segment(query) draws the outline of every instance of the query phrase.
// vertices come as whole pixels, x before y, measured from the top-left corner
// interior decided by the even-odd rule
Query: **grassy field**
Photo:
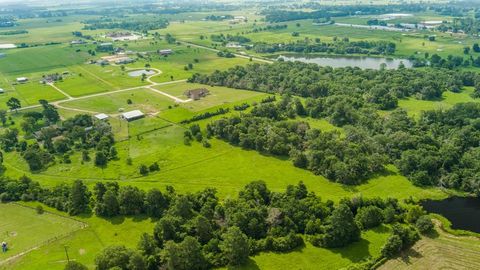
[[[4,270],[17,269],[28,270],[45,269],[58,270],[63,269],[66,261],[65,252],[65,245],[68,249],[70,260],[75,260],[86,264],[90,269],[94,269],[94,256],[108,245],[124,245],[132,248],[136,247],[137,242],[140,236],[144,232],[152,233],[154,224],[152,220],[140,216],[135,218],[127,217],[118,217],[111,219],[104,219],[93,216],[81,216],[75,218],[89,226],[85,229],[79,230],[68,236],[41,248],[33,251],[5,266],[0,265],[0,269]],[[42,222],[37,218],[31,218],[36,214],[33,210],[29,209],[32,215],[23,220],[19,220],[15,222],[16,226],[25,226],[30,232],[29,237],[37,237],[42,232],[42,228],[36,228],[31,225],[32,221],[37,222]],[[47,216],[53,216],[57,219],[71,221],[70,219],[62,218],[66,214],[44,206],[46,210],[50,211],[57,215],[45,214]],[[67,226],[60,227],[48,226],[48,222],[43,229],[57,233],[67,229]],[[17,213],[13,208],[8,217],[15,218]],[[4,221],[3,214],[3,210],[0,215]],[[36,205],[36,203],[31,203],[30,206]]]
[[[380,267],[379,270],[398,269],[460,269],[480,269],[480,250],[479,239],[474,237],[463,237],[455,236],[445,232],[441,229],[437,227],[437,232],[430,237],[424,237],[409,250],[397,258],[390,260]]]
[[[81,222],[49,213],[37,214],[35,209],[13,204],[0,204],[0,241],[4,241],[8,243],[9,249],[7,253],[0,253],[0,269],[2,269],[2,261],[6,260],[30,249],[47,244],[51,242],[66,236],[86,226]]]
[[[92,111],[101,112],[109,114],[119,114],[119,109],[122,107],[124,111],[128,111],[137,109],[141,110],[145,113],[154,113],[168,109],[168,107],[174,105],[174,101],[171,99],[160,94],[156,93],[149,89],[137,89],[135,90],[109,94],[93,98],[83,99],[62,103],[62,106]],[[127,104],[127,100],[131,100],[131,104]]]
[[[369,257],[379,256],[382,247],[389,235],[390,230],[387,226],[382,226],[362,233],[362,239],[344,248],[331,249],[327,249],[315,247],[307,242],[305,247],[286,254],[276,253],[264,253],[255,256],[250,260],[249,264],[243,267],[232,268],[238,270],[273,269],[311,270],[317,269],[321,270],[334,269],[341,269],[347,267],[353,263],[357,263]]]
[[[440,109],[448,109],[455,105],[455,104],[467,102],[480,102],[480,100],[472,98],[471,95],[474,92],[473,87],[466,87],[461,93],[456,93],[448,91],[443,93],[443,97],[439,100],[432,101],[424,100],[419,100],[412,97],[407,99],[403,99],[399,100],[398,106],[405,109],[408,113],[412,116],[418,117],[422,111]]]

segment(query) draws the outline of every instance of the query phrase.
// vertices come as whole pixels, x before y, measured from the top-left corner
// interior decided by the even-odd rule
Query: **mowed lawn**
[[[141,81],[141,78],[137,77],[131,77],[128,75],[128,71],[122,71],[119,66],[104,66],[104,67],[97,65],[91,64],[89,65],[80,65],[69,67],[70,74],[61,82],[55,83],[58,87],[72,96],[77,97],[97,93],[123,89],[140,86],[149,84],[145,81]]]
[[[22,206],[15,204],[0,204],[0,241],[4,241],[8,243],[9,249],[7,253],[0,253],[0,262],[11,257],[35,247],[43,245],[48,242],[67,235],[72,232],[80,229],[84,227],[83,223],[74,220],[49,213],[37,214],[35,209]]]
[[[90,98],[80,99],[62,103],[62,106],[110,114],[120,114],[119,109],[123,108],[123,111],[128,111],[137,109],[141,110],[145,113],[155,113],[167,109],[175,104],[173,100],[149,89],[134,89],[136,90],[114,93]],[[131,104],[127,103],[130,99]]]
[[[205,88],[209,91],[209,95],[198,100],[180,104],[180,106],[194,112],[198,112],[213,107],[221,105],[229,105],[237,103],[240,101],[251,103],[250,100],[256,100],[260,97],[266,97],[267,94],[259,92],[229,88],[225,87],[217,86],[212,87],[207,85],[188,83],[181,83],[177,84],[174,84],[162,86],[156,86],[155,88],[161,91],[181,99],[189,99],[184,93],[189,90],[201,88]]]
[[[39,83],[35,81],[33,81],[23,84],[18,84],[14,86],[16,92],[20,99],[22,106],[29,105],[37,105],[39,100],[43,99],[49,101],[53,101],[60,100],[66,98],[64,95],[52,87],[48,85],[44,85]]]

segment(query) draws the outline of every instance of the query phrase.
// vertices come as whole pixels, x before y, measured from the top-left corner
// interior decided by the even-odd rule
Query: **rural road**
[[[255,61],[272,64],[275,61],[264,59],[265,58],[260,58],[247,55],[237,54],[239,53],[234,53],[235,56],[241,58],[250,59],[250,58]],[[178,41],[186,45],[189,45],[193,47],[201,48],[207,50],[215,52],[220,52],[220,50],[205,46],[185,41]]]
[[[190,102],[191,99],[184,100],[173,96],[157,89],[153,88],[155,86],[160,86],[179,83],[187,81],[185,80],[179,80],[167,82],[159,83],[154,82],[150,79],[153,77],[162,74],[161,70],[153,68],[149,68],[156,71],[156,73],[146,78],[146,81],[150,83],[149,85],[146,85],[128,88],[105,92],[88,95],[77,97],[73,97],[68,94],[53,84],[48,84],[53,88],[68,98],[60,100],[51,102],[49,103],[61,109],[95,114],[99,112],[85,110],[81,109],[72,108],[61,105],[62,103],[91,98],[103,96],[113,94],[141,89],[148,89],[158,94],[160,94],[172,99],[176,102],[183,103]],[[41,107],[41,104],[36,105],[26,106],[18,109],[18,111],[26,110]],[[137,69],[130,69],[133,70],[139,70]]]

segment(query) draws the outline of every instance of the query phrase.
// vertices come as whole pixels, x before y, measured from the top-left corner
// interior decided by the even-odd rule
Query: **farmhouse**
[[[26,83],[28,80],[28,78],[24,77],[20,77],[15,80],[19,83]]]
[[[186,91],[184,94],[188,97],[194,100],[198,100],[201,98],[206,96],[210,93],[208,89],[204,88],[196,88],[198,89],[194,89]]]
[[[108,119],[109,117],[107,114],[101,113],[99,114],[94,115],[95,118],[102,121]]]
[[[131,121],[142,118],[145,116],[144,113],[139,110],[133,110],[128,112],[122,113],[121,118],[122,118],[127,121]]]
[[[160,50],[159,53],[161,55],[169,55],[173,53],[174,52],[170,49],[163,49],[165,50]]]
[[[102,43],[97,46],[97,51],[104,52],[112,51],[114,50],[113,43]]]
[[[46,84],[55,82],[59,80],[62,80],[62,76],[57,73],[53,74],[50,74],[42,76],[42,81],[41,79],[40,83]]]
[[[87,43],[83,40],[74,40],[69,44],[75,45],[79,45]]]
[[[115,64],[127,64],[135,62],[135,59],[128,57],[120,57],[115,60]]]

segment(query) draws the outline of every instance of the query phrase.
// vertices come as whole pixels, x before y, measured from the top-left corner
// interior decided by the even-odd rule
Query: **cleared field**
[[[78,51],[77,53],[75,48],[62,45],[53,45],[49,46],[44,46],[19,49],[14,49],[6,51],[6,57],[0,59],[0,72],[4,73],[4,75],[9,75],[12,79],[16,76],[24,76],[28,77],[29,74],[39,72],[44,72],[55,69],[62,68],[66,68],[70,66],[80,64],[85,62],[89,56],[85,50]]]
[[[119,114],[119,109],[122,108],[126,111],[138,109],[143,111],[145,113],[154,113],[168,109],[168,107],[174,105],[174,101],[171,99],[148,89],[139,89],[135,90],[109,94],[91,98],[88,98],[62,103],[62,106],[86,110],[88,111],[101,112],[109,114]],[[127,100],[130,100],[132,104],[128,104]]]
[[[369,257],[379,256],[382,247],[389,235],[390,230],[387,226],[382,226],[362,233],[362,239],[358,242],[352,244],[344,248],[331,249],[327,249],[315,247],[308,242],[304,248],[286,254],[264,253],[253,257],[249,264],[243,267],[235,268],[240,270],[269,269],[314,270],[319,269],[341,269],[350,265],[353,263],[357,263]]]
[[[396,259],[390,260],[380,267],[379,270],[400,269],[426,269],[480,269],[480,239],[473,237],[464,237],[454,236],[443,231],[437,227],[437,233],[432,237],[424,237],[409,250]]]
[[[25,175],[31,176],[45,185],[50,186],[77,179],[81,179],[92,185],[97,181],[108,180],[123,180],[119,183],[137,186],[142,189],[163,188],[168,185],[172,185],[180,192],[197,191],[209,187],[216,187],[221,197],[234,196],[248,183],[254,180],[264,180],[270,189],[277,191],[284,190],[287,185],[303,181],[309,189],[325,199],[330,199],[337,201],[344,197],[360,194],[366,197],[378,196],[385,197],[407,198],[411,196],[418,199],[423,198],[442,198],[446,196],[440,189],[432,188],[422,188],[413,186],[410,181],[396,172],[395,168],[391,167],[389,173],[372,178],[364,184],[357,186],[346,186],[331,182],[321,176],[315,175],[308,171],[293,166],[291,161],[260,154],[254,151],[247,151],[215,139],[211,140],[212,148],[205,148],[199,143],[195,142],[190,146],[183,145],[183,136],[184,128],[177,125],[173,125],[143,134],[140,138],[133,136],[130,140],[116,143],[116,147],[119,153],[119,160],[110,162],[106,168],[97,168],[92,162],[82,164],[80,152],[71,156],[72,164],[65,164],[59,163],[38,174],[29,173],[28,167],[22,157],[14,153],[5,155],[4,165],[8,168],[6,174],[13,177]],[[146,176],[141,176],[138,171],[140,164],[150,164],[157,161],[161,168],[160,172]],[[128,156],[132,157],[133,165],[127,165],[125,161]],[[132,125],[145,126],[140,122],[131,122]],[[128,128],[135,135],[133,126]],[[156,127],[161,127],[162,123],[156,123]],[[391,190],[397,191],[392,194]]]
[[[88,266],[90,269],[94,269],[94,257],[105,247],[111,245],[124,245],[132,248],[136,247],[137,242],[141,234],[145,232],[153,232],[154,223],[152,220],[139,216],[134,218],[128,217],[118,217],[110,219],[105,219],[94,216],[79,216],[77,219],[88,224],[87,228],[75,232],[68,237],[61,239],[39,249],[33,251],[5,266],[0,266],[2,270],[20,269],[25,270],[36,270],[40,269],[59,270],[64,269],[66,261],[65,250],[65,245],[68,249],[70,260],[78,261]],[[44,206],[44,208],[59,215],[66,215],[66,214]],[[31,227],[31,235],[43,233]],[[28,219],[25,224],[32,223],[32,219]],[[29,203],[33,207],[37,203]],[[55,216],[60,219],[67,219],[61,217]]]
[[[83,223],[71,219],[48,213],[37,214],[35,209],[30,208],[14,204],[0,204],[0,241],[4,241],[8,243],[9,249],[7,253],[0,253],[0,270],[2,267],[2,261],[38,246],[41,246],[62,237],[66,236],[70,233],[84,227]]]
[[[471,97],[471,93],[473,93],[473,87],[466,87],[463,91],[459,93],[449,92],[451,91],[444,92],[442,99],[433,101],[424,100],[420,100],[413,98],[403,99],[399,100],[399,107],[404,108],[409,114],[413,116],[418,117],[422,111],[440,109],[446,109],[450,108],[456,104],[460,103],[469,102],[480,102],[480,99],[475,99]]]
[[[166,57],[153,54],[147,59],[142,59],[128,66],[132,68],[144,68],[145,64],[148,63],[154,68],[158,68],[162,71],[161,75],[151,78],[155,82],[165,82],[175,80],[188,79],[193,73],[209,73],[217,70],[223,70],[238,65],[245,65],[250,62],[248,59],[240,58],[225,58],[217,56],[216,52],[205,49],[197,48],[179,44],[169,44],[163,41],[148,42],[146,41],[141,41],[129,45],[129,49],[141,51],[155,51],[159,49],[172,49],[174,53]],[[189,64],[193,64],[193,69],[184,69]]]
[[[30,105],[37,105],[40,99],[44,99],[48,101],[53,101],[62,99],[67,98],[63,94],[48,85],[43,85],[37,82],[31,82],[24,84],[18,84],[14,86],[16,93],[21,97],[21,101],[24,101],[21,106]]]
[[[160,86],[154,87],[166,93],[182,99],[188,99],[188,97],[184,95],[185,91],[200,88],[205,88],[211,93],[202,99],[190,102],[181,104],[179,105],[193,112],[201,111],[215,106],[224,105],[228,105],[237,103],[240,101],[248,101],[252,99],[258,100],[262,97],[268,96],[265,93],[221,87],[217,86],[213,87],[206,85],[185,83],[173,84],[175,85]]]

